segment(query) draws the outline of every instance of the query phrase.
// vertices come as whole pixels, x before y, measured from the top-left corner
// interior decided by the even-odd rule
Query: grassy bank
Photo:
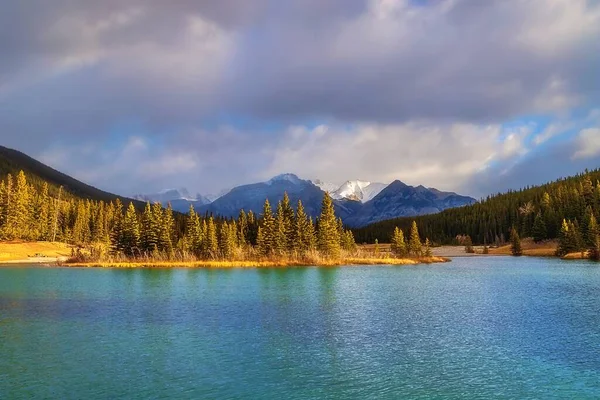
[[[334,260],[326,259],[317,260],[305,259],[250,260],[210,260],[188,261],[158,261],[148,260],[83,262],[85,263],[73,262],[64,263],[63,266],[82,267],[132,268],[170,268],[174,267],[193,268],[277,268],[311,266],[327,267],[344,266],[373,265],[409,265],[426,264],[448,262],[449,259],[442,257],[398,258],[381,258],[349,257]]]
[[[0,242],[0,264],[2,263],[25,262],[31,260],[35,260],[35,262],[40,262],[47,258],[50,261],[61,258],[69,257],[71,254],[71,246],[63,243],[49,242],[30,242],[11,241],[7,242]]]

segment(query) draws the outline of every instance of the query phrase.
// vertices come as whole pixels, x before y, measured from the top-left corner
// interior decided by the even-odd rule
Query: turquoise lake
[[[415,398],[600,399],[600,265],[579,261],[568,262],[551,259],[488,257],[484,258],[456,258],[452,263],[409,267],[374,267],[212,270],[190,269],[92,269],[25,267],[0,267],[0,399],[188,398],[193,399],[388,399]]]

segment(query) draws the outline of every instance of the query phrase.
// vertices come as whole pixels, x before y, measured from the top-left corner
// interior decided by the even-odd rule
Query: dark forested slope
[[[451,243],[460,235],[470,235],[476,244],[502,242],[508,239],[510,231],[513,226],[517,229],[522,237],[532,236],[539,240],[560,237],[563,220],[570,221],[583,241],[587,235],[590,219],[600,217],[600,170],[594,170],[539,186],[526,188],[488,197],[473,205],[445,210],[441,213],[416,217],[391,219],[354,230],[357,242],[389,241],[396,225],[407,233],[413,220],[417,221],[421,234],[437,243]]]

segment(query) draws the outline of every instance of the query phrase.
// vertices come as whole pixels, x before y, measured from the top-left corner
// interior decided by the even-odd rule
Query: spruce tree
[[[340,257],[340,234],[338,228],[338,223],[335,214],[333,203],[328,193],[326,192],[323,199],[321,212],[318,227],[318,242],[319,250],[323,256],[336,259]]]
[[[149,255],[157,248],[158,244],[158,238],[156,233],[155,224],[152,207],[149,202],[147,202],[141,219],[140,245],[142,251]]]
[[[248,242],[248,219],[246,213],[242,208],[239,213],[237,225],[237,236],[240,247],[245,247]]]
[[[140,232],[137,214],[134,206],[132,202],[130,202],[124,217],[123,219],[121,237],[121,247],[126,255],[133,256],[137,254],[139,250],[139,244]]]
[[[211,258],[216,258],[218,254],[218,241],[216,228],[214,220],[212,216],[210,216],[207,224],[206,237],[206,257]]]
[[[391,250],[393,254],[399,257],[405,257],[407,254],[407,247],[406,245],[403,231],[396,226],[392,237],[391,244]]]
[[[547,230],[545,222],[542,214],[538,211],[535,218],[532,230],[532,234],[534,242],[538,243],[542,241],[547,239],[548,235],[547,234]]]
[[[596,243],[597,238],[600,233],[600,229],[596,218],[593,213],[589,215],[589,220],[587,224],[587,228],[585,234],[585,238],[586,246],[593,247]]]
[[[284,254],[287,249],[286,226],[284,211],[283,207],[282,202],[278,202],[275,220],[274,245],[276,254]]]
[[[511,230],[510,238],[511,246],[511,252],[513,256],[520,256],[523,254],[520,237],[516,229],[513,227]]]
[[[431,257],[432,255],[431,246],[430,242],[428,238],[426,238],[425,243],[425,249],[424,256],[427,257]]]
[[[157,221],[160,225],[159,235],[158,239],[161,250],[166,253],[169,258],[172,258],[173,254],[173,243],[175,235],[175,222],[172,208],[169,202],[165,209],[162,209],[162,218],[158,221]]]
[[[258,250],[261,255],[266,256],[273,254],[275,250],[276,221],[274,219],[269,201],[266,198],[263,208],[263,213],[259,232],[260,234],[257,240],[258,244]]]
[[[289,198],[287,192],[284,192],[284,196],[281,203],[282,207],[283,219],[283,228],[285,240],[285,248],[286,252],[290,253],[294,251],[297,243],[297,240],[296,233],[297,235],[295,216],[294,210],[291,206]]]
[[[414,256],[417,257],[421,256],[422,252],[422,246],[418,229],[416,221],[412,222],[410,237],[409,242],[409,253]]]

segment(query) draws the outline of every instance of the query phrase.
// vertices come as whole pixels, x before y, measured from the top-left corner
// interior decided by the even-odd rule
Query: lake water
[[[0,398],[128,398],[237,398],[241,399],[382,398],[539,398],[600,398],[600,265],[545,259],[495,257],[455,259],[452,263],[411,267],[302,268],[283,270],[192,270],[180,269],[164,270],[0,268]]]

